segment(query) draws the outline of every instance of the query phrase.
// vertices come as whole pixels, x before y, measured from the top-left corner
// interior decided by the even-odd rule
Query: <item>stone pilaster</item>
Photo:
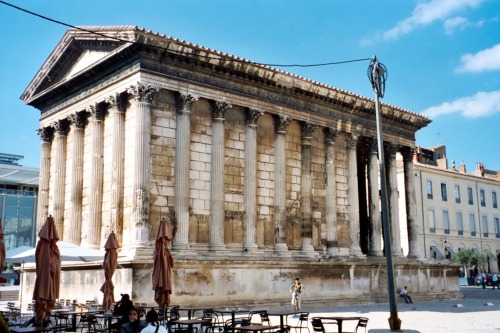
[[[88,230],[82,230],[82,241],[85,246],[92,248],[99,248],[101,241],[102,209],[103,187],[103,174],[104,166],[103,162],[104,152],[104,121],[106,110],[102,104],[88,106],[87,110],[90,114],[90,123],[92,136],[91,141],[91,158],[90,181],[88,196],[89,201],[88,212]]]
[[[325,138],[326,160],[325,164],[326,168],[326,186],[325,190],[326,194],[326,240],[327,256],[336,256],[340,255],[337,238],[337,190],[335,174],[336,168],[335,161],[336,157],[335,150],[335,142],[338,131],[332,128],[324,128]]]
[[[349,214],[349,231],[351,243],[350,252],[350,256],[361,256],[362,254],[359,242],[360,232],[359,209],[357,175],[357,157],[356,152],[358,137],[352,134],[347,137],[346,143],[347,147],[348,171],[348,196],[349,206],[348,210]]]
[[[122,244],[123,232],[123,207],[124,185],[124,165],[125,117],[126,101],[121,93],[116,93],[105,100],[112,118],[111,120],[113,129],[112,146],[111,148],[112,152],[111,188],[109,201],[111,204],[111,220],[107,223],[103,224],[102,237],[102,242],[105,243],[110,233],[115,232],[119,244]]]
[[[176,233],[172,244],[174,250],[183,251],[189,249],[189,241],[188,237],[189,231],[189,183],[190,161],[191,121],[190,117],[193,103],[199,99],[189,94],[183,93],[177,94],[177,115],[176,142],[175,175],[175,191],[174,202]]]
[[[244,201],[245,205],[244,226],[244,239],[243,246],[246,250],[246,253],[252,253],[257,249],[256,238],[257,203],[256,189],[257,183],[257,125],[258,119],[263,115],[263,111],[249,107],[246,111],[245,145],[245,156],[244,179]]]
[[[372,138],[368,143],[368,181],[369,203],[370,227],[370,233],[369,237],[370,241],[369,251],[369,255],[374,256],[382,256],[382,238],[381,234],[382,230],[382,225],[380,205],[379,173],[378,154],[378,147],[376,138]]]
[[[413,160],[414,150],[410,147],[403,147],[402,152],[404,163],[405,192],[406,202],[406,210],[409,246],[408,258],[421,258],[422,255],[419,244],[419,237],[417,217],[417,208],[415,186],[415,177]]]
[[[151,104],[153,100],[153,95],[159,92],[160,87],[140,83],[130,87],[127,91],[131,97],[131,108],[136,120],[134,136],[135,147],[133,159],[134,163],[133,173],[134,177],[133,182],[133,192],[132,217],[130,226],[131,230],[131,237],[130,241],[132,248],[135,252],[134,256],[139,256],[139,250],[147,247],[149,241],[149,237],[151,226],[149,222],[150,204],[149,198],[150,192],[150,177],[151,163],[150,140],[151,118]]]
[[[390,143],[385,145],[387,165],[388,170],[387,175],[389,203],[389,209],[391,225],[392,249],[393,256],[398,257],[402,257],[401,246],[399,215],[399,203],[397,183],[397,176],[396,155],[401,146],[397,144]]]
[[[84,131],[86,124],[86,119],[83,112],[79,112],[71,115],[68,118],[71,126],[72,144],[72,157],[70,193],[70,210],[68,222],[65,226],[63,240],[73,244],[80,245],[82,232],[82,208],[83,186],[83,174],[84,152]]]
[[[275,133],[275,147],[274,151],[275,157],[274,201],[275,209],[275,252],[284,255],[288,253],[288,248],[286,242],[286,177],[285,148],[286,131],[292,119],[283,115],[274,115]]]
[[[312,150],[311,143],[313,132],[318,126],[309,122],[302,122],[301,125],[301,210],[302,230],[301,234],[302,248],[302,254],[309,255],[317,255],[312,244],[312,187],[311,156]]]
[[[58,234],[63,236],[64,222],[65,190],[66,172],[66,151],[67,137],[69,129],[68,122],[66,119],[55,121],[52,126],[55,130],[54,135],[54,144],[55,152],[53,160],[54,164],[53,173],[53,194],[51,210]]]
[[[41,137],[41,155],[39,179],[38,200],[37,219],[36,224],[37,228],[36,234],[38,234],[49,214],[49,196],[50,174],[51,156],[52,142],[54,134],[54,131],[52,127],[45,127],[37,130],[37,134]]]
[[[224,238],[224,221],[225,217],[224,210],[224,168],[225,162],[224,147],[225,143],[224,130],[225,113],[233,106],[225,101],[213,101],[212,116],[212,144],[211,199],[211,218],[209,230],[210,236],[209,241],[209,250],[215,252],[220,251],[225,249]]]

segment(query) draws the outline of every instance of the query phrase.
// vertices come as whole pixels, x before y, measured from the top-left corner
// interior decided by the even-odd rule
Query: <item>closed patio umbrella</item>
[[[113,231],[109,236],[105,245],[105,251],[106,251],[103,263],[104,270],[105,276],[105,281],[100,290],[104,293],[103,302],[103,309],[108,310],[114,302],[114,286],[111,280],[114,273],[117,267],[117,261],[118,253],[117,255],[118,244],[117,237]]]
[[[40,322],[46,319],[49,315],[54,306],[56,300],[59,296],[59,291],[61,264],[59,249],[56,244],[59,238],[52,216],[49,216],[38,235],[40,239],[37,244],[35,254],[36,260],[36,277],[33,295],[33,300],[35,300],[35,311],[37,319]]]
[[[171,269],[174,264],[173,258],[167,246],[171,240],[172,236],[165,220],[163,218],[160,222],[155,244],[153,273],[152,278],[152,289],[155,290],[155,300],[160,307],[164,307],[170,305],[170,295],[172,291],[171,282]]]

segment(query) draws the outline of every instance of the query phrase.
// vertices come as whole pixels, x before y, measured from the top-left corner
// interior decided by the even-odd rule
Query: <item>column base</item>
[[[209,252],[213,252],[215,253],[222,252],[226,250],[226,248],[225,244],[210,244],[209,247]]]
[[[340,251],[338,247],[331,247],[333,248],[328,248],[326,252],[327,257],[332,257],[339,256],[341,255]]]
[[[190,250],[189,249],[189,244],[185,243],[180,243],[182,244],[173,244],[172,246],[172,250],[181,252]]]
[[[253,253],[257,252],[258,248],[257,244],[253,243],[254,244],[244,244],[243,247],[243,252],[244,254]]]
[[[153,257],[154,253],[154,246],[149,244],[144,244],[140,244],[132,245],[126,253],[127,256],[132,260],[140,260],[142,259],[149,260]]]
[[[314,257],[319,256],[319,254],[314,248],[312,245],[305,245],[307,246],[302,246],[301,253],[301,254],[306,256],[309,257]]]
[[[365,255],[362,252],[360,247],[354,247],[356,248],[351,248],[350,251],[350,256],[355,257],[360,257]]]
[[[286,243],[276,243],[275,245],[274,252],[279,255],[282,256],[291,257],[291,253],[289,251]]]

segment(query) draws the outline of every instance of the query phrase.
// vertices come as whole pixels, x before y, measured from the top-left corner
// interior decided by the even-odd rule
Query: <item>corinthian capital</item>
[[[212,115],[213,119],[219,119],[224,120],[226,112],[231,108],[233,108],[231,104],[224,101],[213,101]]]
[[[402,155],[404,160],[407,161],[411,161],[413,158],[415,150],[415,148],[407,146],[403,146],[405,147],[402,147],[401,152]]]
[[[397,152],[401,149],[401,145],[394,143],[388,143],[384,145],[385,150],[385,154],[390,158],[394,158]]]
[[[275,115],[274,118],[275,128],[275,132],[277,133],[281,133],[285,134],[287,129],[289,125],[292,120],[290,117],[283,115]]]
[[[264,114],[264,112],[258,109],[254,108],[247,108],[246,111],[246,125],[249,126],[256,126],[257,124],[258,119]]]
[[[93,105],[89,105],[86,110],[96,121],[100,121],[104,120],[106,113],[106,108],[101,104],[95,104]]]
[[[312,135],[314,131],[318,126],[315,124],[310,122],[304,121],[301,124],[301,135],[303,139],[308,139],[312,138]]]
[[[37,130],[37,133],[40,137],[42,141],[43,142],[47,142],[47,143],[51,142],[53,138],[54,130],[52,127],[44,127]]]
[[[137,85],[132,85],[127,91],[133,98],[141,102],[152,103],[153,97],[155,93],[159,92],[160,88],[159,86],[153,86],[149,84],[147,85],[138,82]]]
[[[366,141],[366,144],[369,152],[373,154],[377,154],[378,152],[378,140],[375,138],[371,138]]]
[[[81,129],[85,128],[85,126],[87,122],[87,120],[85,116],[85,112],[76,112],[76,113],[69,115],[68,118],[67,118],[70,123],[77,128]]]
[[[178,113],[190,113],[192,108],[192,103],[196,102],[199,98],[190,94],[186,93],[179,92],[177,95],[177,99],[176,103]]]
[[[112,95],[105,99],[105,103],[109,105],[114,110],[120,112],[124,112],[126,108],[126,101],[123,94],[119,93],[115,93],[117,94]]]
[[[349,134],[346,139],[346,143],[347,147],[352,149],[356,149],[358,140],[358,136],[354,134]]]
[[[60,119],[62,120],[55,121],[52,125],[55,130],[58,134],[62,136],[66,136],[68,134],[69,130],[69,124],[67,120],[68,119]]]
[[[338,133],[338,130],[332,128],[326,127],[324,130],[325,139],[325,143],[330,144],[334,144]]]

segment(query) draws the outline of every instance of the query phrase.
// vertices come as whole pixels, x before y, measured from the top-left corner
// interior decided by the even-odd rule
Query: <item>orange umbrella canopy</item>
[[[103,302],[103,308],[107,310],[114,304],[114,286],[111,280],[114,273],[117,267],[117,256],[118,258],[117,250],[119,246],[116,235],[113,231],[109,236],[105,245],[105,251],[106,251],[103,263],[104,270],[105,276],[105,281],[100,290],[104,293]]]
[[[2,273],[4,264],[5,264],[6,253],[4,241],[4,233],[1,217],[0,220],[0,273]]]
[[[33,295],[33,300],[35,300],[35,312],[38,320],[42,321],[49,316],[54,306],[56,300],[59,296],[59,291],[61,264],[59,249],[56,243],[59,239],[53,217],[49,216],[38,235],[40,239],[37,243],[35,255],[36,267],[36,277]]]
[[[173,258],[167,246],[171,240],[172,236],[165,220],[163,218],[160,222],[156,240],[154,255],[154,263],[152,281],[152,289],[155,290],[155,300],[160,307],[168,306],[170,303],[170,294],[172,293],[171,280],[171,269],[174,265]]]

